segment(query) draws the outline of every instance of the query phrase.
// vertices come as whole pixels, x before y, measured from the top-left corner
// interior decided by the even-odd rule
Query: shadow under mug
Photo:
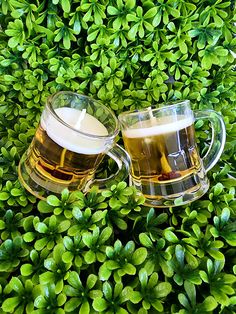
[[[125,148],[129,154],[131,159],[131,168],[130,183],[136,187],[146,198],[146,205],[156,207],[166,207],[182,205],[193,201],[201,197],[209,189],[209,182],[206,174],[216,163],[220,157],[224,147],[226,136],[225,126],[222,118],[217,112],[210,110],[197,111],[193,112],[190,107],[190,102],[186,100],[179,102],[173,103],[157,109],[153,109],[149,108],[142,111],[130,112],[123,112],[119,116]],[[212,139],[208,150],[203,158],[200,158],[196,142],[194,124],[196,119],[206,119],[210,122],[212,130]]]
[[[28,149],[23,155],[20,161],[18,169],[19,179],[22,185],[31,193],[37,197],[43,199],[50,194],[60,194],[63,189],[67,188],[71,191],[80,190],[85,192],[93,185],[103,188],[128,177],[130,165],[130,158],[124,149],[115,143],[115,138],[119,132],[118,121],[113,112],[103,104],[89,97],[68,91],[62,91],[53,95],[48,98],[40,120],[40,124]],[[118,167],[118,171],[110,177],[105,179],[95,179],[95,173],[105,154],[114,159]]]

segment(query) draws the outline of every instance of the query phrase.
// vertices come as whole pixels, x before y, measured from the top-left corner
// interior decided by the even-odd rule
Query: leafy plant
[[[236,125],[235,94],[236,15],[235,1],[209,0],[205,1],[163,0],[50,0],[46,1],[2,0],[0,4],[0,136],[0,313],[60,314],[75,313],[137,314],[154,313],[210,313],[231,314],[236,313],[236,226],[236,202],[235,198],[236,178]],[[225,122],[227,134],[225,148],[220,160],[208,174],[210,185],[209,191],[200,199],[188,205],[165,209],[148,208],[144,204],[145,199],[125,182],[117,182],[102,192],[94,187],[86,194],[79,191],[70,193],[66,188],[60,195],[50,195],[44,200],[37,200],[19,184],[17,170],[20,158],[30,144],[37,128],[44,105],[48,96],[60,90],[69,90],[88,95],[101,101],[118,115],[122,111],[139,109],[188,98],[194,110],[213,109],[221,113]],[[205,154],[211,142],[208,121],[199,120],[195,122],[196,138],[201,156]],[[105,159],[97,173],[99,178],[104,178],[115,171],[113,162]],[[122,138],[118,136],[117,141],[123,146]]]
[[[121,283],[117,283],[113,285],[106,281],[106,282],[103,283],[102,292],[103,290],[103,296],[101,297],[96,297],[93,302],[93,307],[97,312],[102,313],[129,313],[124,309],[123,304],[129,299],[127,291],[128,292],[129,291],[128,287],[123,289],[123,284]]]
[[[182,313],[182,314],[191,312],[194,313],[199,313],[197,312],[203,313],[207,313],[211,312],[217,307],[217,303],[215,299],[211,296],[208,296],[202,303],[196,302],[196,291],[195,286],[187,281],[184,283],[186,293],[185,294],[181,293],[178,295],[178,297],[180,304],[185,308],[181,310],[177,313]]]
[[[140,288],[137,292],[135,288],[130,295],[130,301],[135,304],[139,303],[139,307],[138,313],[148,313],[149,309],[153,308],[159,312],[163,312],[164,309],[161,300],[165,297],[171,292],[172,286],[167,282],[158,282],[158,274],[154,272],[151,275],[148,279],[148,272],[144,269],[140,269],[139,274],[139,282]],[[130,306],[131,313],[135,313],[132,306]]]
[[[66,304],[65,306],[65,310],[69,312],[71,312],[75,310],[75,309],[79,309],[79,313],[89,313],[90,311],[90,300],[102,297],[102,291],[100,290],[93,289],[96,284],[98,280],[97,276],[93,274],[89,274],[85,284],[84,286],[82,282],[78,273],[74,271],[72,271],[69,276],[68,281],[69,285],[66,285],[64,289],[66,295],[72,297]]]
[[[32,313],[32,312],[34,308],[34,300],[39,294],[40,296],[40,289],[39,285],[35,286],[34,285],[29,279],[24,282],[22,282],[19,278],[15,277],[12,277],[10,281],[6,287],[5,288],[6,295],[9,297],[5,299],[2,305],[2,307],[3,311],[13,313]]]

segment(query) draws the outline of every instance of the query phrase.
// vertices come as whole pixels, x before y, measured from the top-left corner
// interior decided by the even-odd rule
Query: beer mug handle
[[[210,145],[207,152],[206,153],[202,158],[204,167],[207,173],[215,164],[216,164],[220,157],[223,151],[226,139],[226,130],[223,118],[220,114],[213,110],[199,110],[194,112],[194,113],[196,120],[202,119],[206,119],[210,121],[211,126],[212,130],[212,136]]]
[[[130,158],[128,154],[122,147],[117,144],[115,144],[107,153],[107,155],[113,159],[116,163],[118,167],[118,169],[116,173],[107,178],[103,179],[95,179],[92,183],[91,185],[96,185],[101,189],[112,186],[114,184],[116,184],[125,179],[126,179],[129,174],[130,167],[131,163]]]

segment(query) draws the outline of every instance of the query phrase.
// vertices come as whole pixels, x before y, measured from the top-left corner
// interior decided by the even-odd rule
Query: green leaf
[[[164,233],[165,238],[170,242],[173,243],[178,243],[179,241],[177,237],[173,232],[169,230],[165,230]]]
[[[163,306],[161,302],[162,301],[156,300],[153,302],[152,301],[152,306],[159,312],[163,312]]]
[[[97,276],[93,274],[90,274],[87,279],[87,281],[86,286],[89,288],[87,289],[92,289],[95,285],[97,281]]]
[[[108,269],[106,265],[106,263],[102,265],[99,269],[99,276],[100,280],[104,281],[107,280],[108,280],[112,273],[112,270]]]
[[[215,249],[211,249],[208,251],[211,256],[215,259],[217,260],[221,260],[224,261],[225,259],[224,254],[219,251]]]
[[[7,313],[13,313],[15,308],[19,305],[21,301],[20,298],[21,297],[15,296],[17,297],[13,297],[7,298],[4,302],[3,300],[2,307],[3,311],[5,311]]]
[[[132,256],[132,261],[134,265],[141,265],[145,260],[147,256],[147,252],[146,248],[141,248],[143,247],[136,249]]]
[[[142,287],[145,287],[147,285],[148,279],[147,271],[146,270],[142,268],[139,272],[139,279]]]
[[[93,302],[93,307],[96,311],[100,312],[105,311],[108,305],[107,306],[107,301],[105,299],[101,298],[96,298]]]
[[[37,206],[39,211],[42,213],[49,213],[53,212],[53,207],[46,202],[46,201],[41,200],[39,201]]]
[[[44,272],[44,273],[40,275],[40,283],[43,285],[47,284],[54,281],[54,274],[52,272],[48,271]]]
[[[135,243],[132,241],[128,241],[125,246],[124,249],[126,254],[133,254],[133,253],[135,249]]]
[[[219,183],[217,183],[214,187],[213,192],[215,197],[216,196],[217,196],[221,194],[224,188],[223,184]]]
[[[224,208],[222,211],[221,216],[221,221],[225,223],[227,223],[230,217],[230,210],[228,208]]]
[[[214,298],[215,297],[209,296],[203,301],[203,302],[201,306],[202,310],[205,311],[210,312],[214,310],[218,305],[218,304]]]
[[[105,227],[107,228],[103,229],[100,235],[99,239],[99,243],[101,244],[105,242],[109,239],[112,234],[112,229],[109,227]]]
[[[177,259],[181,266],[182,265],[184,264],[184,256],[185,256],[183,247],[181,245],[177,245],[175,249],[175,254]]]
[[[134,40],[138,30],[139,26],[140,25],[137,24],[133,25],[130,29],[128,33],[129,38],[132,40]]]
[[[61,233],[66,231],[70,226],[70,222],[69,220],[65,220],[61,222],[58,226],[58,232]]]
[[[80,300],[82,299],[76,298],[74,297],[73,299],[73,297],[67,301],[65,305],[65,309],[67,312],[71,312],[75,310],[80,306],[82,301]]]
[[[116,218],[116,221],[115,222],[118,228],[122,230],[126,230],[127,228],[127,224],[124,220],[120,218]]]
[[[33,272],[33,268],[31,264],[25,264],[21,266],[20,270],[22,275],[27,277],[28,276],[32,274]]]
[[[103,285],[103,293],[106,299],[108,300],[112,298],[112,289],[111,285],[107,282],[106,281]]]
[[[139,303],[142,299],[142,296],[140,292],[138,291],[132,291],[130,294],[130,301],[135,304]]]
[[[155,288],[155,292],[158,297],[158,298],[162,298],[167,296],[172,290],[172,287],[170,283],[168,282],[162,282],[158,284]]]
[[[157,11],[157,7],[154,7],[150,9],[144,14],[144,19],[148,19],[152,18],[156,15]]]
[[[88,301],[84,301],[81,306],[80,309],[79,314],[90,314],[90,306]]]
[[[175,32],[176,30],[175,24],[173,22],[169,22],[171,23],[168,23],[167,27],[170,31]]]
[[[112,6],[108,6],[107,9],[108,13],[111,15],[117,15],[119,12],[120,11],[116,8]]]
[[[104,267],[106,266],[109,270],[114,270],[119,268],[120,267],[119,263],[113,260],[109,260],[105,262]]]
[[[35,248],[37,251],[41,251],[45,246],[46,244],[47,246],[48,240],[47,238],[43,238],[38,240],[35,242]]]
[[[35,307],[40,309],[41,308],[45,308],[47,306],[47,302],[43,296],[41,295],[39,296],[37,296],[34,302]]]
[[[82,288],[82,284],[78,273],[76,271],[72,271],[69,276],[68,281],[71,286],[76,287]]]
[[[60,206],[61,201],[55,196],[53,195],[51,195],[47,197],[47,203],[52,206]]]
[[[209,70],[211,68],[212,64],[212,56],[206,55],[204,55],[202,59],[202,60],[201,64],[204,69]]]
[[[191,308],[189,302],[187,298],[184,294],[181,293],[178,295],[178,299],[181,305],[187,309],[190,309]]]
[[[124,271],[126,274],[133,275],[137,272],[136,271],[135,265],[134,267],[131,263],[127,263],[122,267],[121,271]]]
[[[151,248],[153,247],[153,243],[150,238],[149,238],[147,234],[143,233],[142,232],[139,236],[139,237],[141,244],[145,246],[146,247]]]
[[[69,13],[70,11],[71,6],[70,5],[70,0],[62,0],[61,3],[62,8],[64,12]]]
[[[22,195],[22,191],[20,189],[14,188],[11,190],[11,195],[16,197]]]
[[[46,233],[48,230],[48,228],[46,224],[42,222],[38,222],[40,223],[37,223],[36,228],[37,231],[41,233]]]
[[[9,192],[0,192],[0,200],[4,201],[8,199],[10,196],[8,193]]]
[[[202,280],[207,283],[209,282],[207,273],[204,271],[200,271],[199,273]]]
[[[196,302],[196,290],[194,284],[190,283],[192,282],[185,281],[184,283],[184,287],[189,299],[192,305],[193,304]]]
[[[16,277],[12,277],[11,282],[10,280],[10,284],[13,290],[14,290],[18,293],[20,294],[23,290],[23,286],[21,281],[17,278]]]
[[[96,258],[96,256],[94,252],[90,250],[91,251],[86,252],[84,256],[85,262],[89,264],[91,264],[95,262]]]
[[[35,233],[31,232],[28,232],[24,234],[23,237],[24,241],[27,242],[32,242],[35,238]]]

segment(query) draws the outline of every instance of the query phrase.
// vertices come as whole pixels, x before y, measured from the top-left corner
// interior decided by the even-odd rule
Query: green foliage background
[[[46,1],[0,0],[0,173],[0,295],[1,313],[51,313],[135,313],[236,313],[236,228],[235,173],[236,155],[235,58],[236,48],[235,1],[208,0],[160,0],[50,0]],[[180,99],[190,99],[193,109],[211,108],[221,112],[225,121],[227,132],[227,141],[222,158],[209,174],[211,184],[209,192],[201,199],[189,205],[165,210],[154,210],[143,206],[143,198],[137,196],[135,191],[122,182],[101,193],[93,190],[85,196],[79,192],[70,194],[65,190],[60,199],[52,195],[46,201],[39,202],[21,187],[17,178],[17,165],[22,154],[27,148],[34,134],[47,96],[59,90],[70,90],[90,95],[111,107],[117,114],[124,110],[136,109]],[[202,121],[195,124],[200,151],[204,154],[210,139],[209,126]]]

